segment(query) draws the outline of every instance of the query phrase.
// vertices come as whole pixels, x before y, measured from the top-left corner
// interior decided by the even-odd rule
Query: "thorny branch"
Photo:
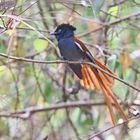
[[[140,89],[130,84],[124,80],[119,78],[118,77],[113,75],[107,71],[101,68],[95,64],[90,62],[86,62],[72,61],[57,60],[51,61],[46,61],[34,60],[22,57],[18,57],[9,55],[2,53],[0,53],[0,56],[3,57],[8,58],[6,59],[11,59],[15,60],[20,61],[31,63],[35,63],[46,64],[52,64],[56,63],[57,64],[61,63],[72,64],[83,64],[92,66],[97,69],[107,74],[117,80],[123,83],[129,87],[130,87],[135,90],[139,92],[140,92]]]

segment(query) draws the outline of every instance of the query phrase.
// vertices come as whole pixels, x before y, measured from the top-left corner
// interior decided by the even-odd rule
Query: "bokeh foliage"
[[[140,88],[140,65],[139,61],[140,53],[139,43],[140,35],[140,4],[139,0],[68,0],[51,0],[0,0],[0,53],[18,57],[21,57],[38,60],[60,60],[61,58],[57,47],[57,43],[56,39],[49,35],[54,30],[58,24],[65,23],[69,23],[73,25],[77,28],[76,34],[86,45],[94,56],[110,67],[119,77]],[[75,101],[86,101],[90,100],[97,101],[103,101],[104,99],[102,92],[94,90],[87,90],[81,87],[71,95],[69,91],[75,86],[75,82],[73,78],[73,74],[69,68],[64,64],[46,64],[18,61],[0,56],[0,112],[6,112],[15,111],[30,107],[40,107],[51,106],[52,104],[59,103],[66,101],[70,102]],[[37,140],[41,140],[47,136],[49,140],[78,140],[76,139],[86,140],[91,135],[97,132],[105,129],[112,125],[111,122],[108,110],[105,104],[87,107],[78,107],[70,109],[61,109],[36,113],[24,119],[10,117],[5,117],[1,115],[0,122],[0,139],[5,140],[15,139],[18,140],[25,140],[30,139]],[[117,96],[124,104],[121,104],[129,117],[134,114],[129,114],[128,108],[140,109],[140,97],[137,91],[132,89],[118,81],[116,81],[112,89]],[[129,123],[131,129],[127,130],[120,126],[96,137],[96,139],[107,140],[138,140],[140,137],[139,130],[140,132],[139,120],[137,119]],[[116,117],[120,122],[120,117],[116,111]],[[99,28],[99,30],[94,31]]]

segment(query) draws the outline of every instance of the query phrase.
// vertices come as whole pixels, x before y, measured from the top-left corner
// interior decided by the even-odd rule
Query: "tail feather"
[[[85,72],[85,67],[82,67],[81,71],[82,73],[83,78],[81,84],[83,84],[84,87],[89,88],[90,88],[90,84],[88,80],[86,70]]]
[[[123,110],[116,97],[113,93],[110,88],[106,87],[109,94],[112,98],[114,102],[119,110],[123,118],[127,123],[128,119]]]
[[[115,115],[113,110],[113,106],[111,101],[111,97],[112,98],[121,115],[126,122],[128,121],[127,117],[124,112],[116,97],[113,93],[110,88],[113,84],[114,83],[113,78],[104,73],[100,71],[98,71],[94,68],[90,66],[86,65],[81,65],[81,70],[83,78],[81,80],[80,78],[80,83],[87,88],[92,88],[92,89],[94,88],[99,90],[101,89],[103,91],[105,99],[109,109],[112,121],[114,125],[118,124],[116,122]],[[96,64],[103,69],[114,75],[115,75],[114,72],[113,72],[108,68],[102,64],[101,63],[101,62],[96,59],[95,60]]]
[[[86,65],[81,65],[82,67],[82,73],[83,77],[80,81],[81,85],[85,86],[83,87],[94,89],[95,87],[98,91],[99,90],[101,89],[97,78],[96,77],[94,73],[90,67]],[[88,83],[87,85],[87,81],[88,79]]]
[[[98,73],[100,76],[102,80],[103,82],[104,80],[104,84],[105,82],[107,86],[111,87],[113,85],[112,80],[112,78],[108,79],[110,78],[106,76],[103,72],[99,71],[98,72]]]
[[[107,67],[101,63],[98,59],[94,58],[94,60],[96,64],[97,65],[108,72],[113,75],[117,75]],[[113,78],[108,75],[107,74],[100,71],[106,79],[106,81],[107,79],[109,83],[113,85],[114,83],[114,82]]]
[[[116,106],[120,112],[122,116],[124,121],[128,122],[127,116],[125,114],[123,110],[116,97],[113,93],[110,88],[103,83],[102,83],[101,87],[103,91],[104,94],[107,93],[109,97],[110,96],[112,98]],[[117,124],[114,124],[114,120],[111,115],[112,121],[115,126]],[[110,113],[112,115],[111,110]],[[111,105],[112,107],[112,104]],[[113,114],[114,114],[114,113],[113,112]]]
[[[91,81],[94,85],[94,87],[98,90],[100,90],[100,86],[98,82],[98,80],[94,73],[88,65],[86,68],[91,79]]]
[[[115,115],[113,111],[113,107],[111,102],[110,99],[110,98],[107,91],[106,90],[102,85],[100,82],[101,86],[101,87],[103,91],[105,98],[106,102],[108,106],[111,118],[112,121],[114,126],[118,123],[116,123]]]
[[[90,88],[94,88],[93,89],[95,88],[93,81],[92,83],[92,78],[89,71],[87,66],[83,69],[85,69],[85,71],[89,84]]]
[[[94,57],[95,64],[102,68],[110,73],[114,75],[116,75],[114,72],[104,65],[96,58]],[[109,77],[110,77],[110,76],[109,75]]]

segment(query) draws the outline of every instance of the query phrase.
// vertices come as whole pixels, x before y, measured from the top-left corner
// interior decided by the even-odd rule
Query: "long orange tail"
[[[116,123],[117,124],[116,122],[115,115],[114,113],[112,104],[111,99],[112,98],[116,106],[120,112],[124,120],[125,121],[127,122],[128,121],[127,117],[124,112],[116,97],[113,93],[110,88],[111,88],[111,87],[114,83],[114,82],[113,78],[108,75],[107,74],[102,72],[98,70],[98,71],[94,68],[90,66],[86,65],[82,65],[82,71],[83,79],[80,80],[80,82],[84,87],[89,88],[100,90],[102,90],[104,94],[105,99],[109,109],[112,121],[115,127]],[[114,75],[116,74],[110,70],[110,69],[105,66],[99,61],[95,58],[94,58],[96,65],[97,65],[103,69]]]

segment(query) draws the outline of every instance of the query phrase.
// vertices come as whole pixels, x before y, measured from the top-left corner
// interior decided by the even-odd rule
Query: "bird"
[[[88,89],[93,89],[102,90],[106,103],[109,109],[110,114],[113,125],[116,126],[117,124],[113,107],[112,101],[113,101],[120,113],[124,121],[124,122],[128,123],[128,119],[119,102],[118,101],[117,97],[115,95],[112,91],[111,88],[114,84],[114,79],[107,74],[90,65],[88,65],[81,63],[78,64],[70,63],[69,66],[72,70],[80,82],[82,86]],[[108,72],[113,75],[117,75],[115,73],[106,66],[101,63],[97,58],[93,56],[86,46],[79,38],[75,36],[76,27],[73,26],[68,23],[64,23],[57,26],[54,32],[51,33],[52,36],[53,34],[56,38],[58,42],[58,47],[60,51],[61,57],[62,55],[63,60],[71,61],[88,62],[92,63],[98,66],[102,69]]]

